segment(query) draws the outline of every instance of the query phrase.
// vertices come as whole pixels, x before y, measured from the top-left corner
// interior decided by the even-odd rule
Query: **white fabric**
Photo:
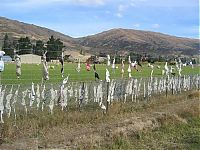
[[[51,87],[50,92],[51,97],[49,105],[50,113],[53,114],[54,103],[57,95],[57,91],[52,88],[54,87]]]
[[[18,56],[16,56],[16,61],[15,59],[16,65],[16,73],[18,79],[21,75],[21,64],[20,57]]]
[[[111,56],[107,55],[107,66],[110,66],[110,57]]]
[[[73,95],[73,88],[72,87],[68,87],[69,96],[72,97]]]
[[[77,103],[78,100],[78,89],[76,87],[74,90],[74,96]]]
[[[11,100],[13,93],[12,95],[13,86],[12,86],[9,93],[6,97],[6,106],[5,107],[8,112],[8,119],[10,117],[11,109],[11,105],[10,104]]]
[[[0,72],[4,71],[4,61],[0,60]]]
[[[93,95],[94,93],[94,102],[97,102],[97,87],[95,85],[93,88],[93,93],[94,91]]]
[[[34,83],[32,82],[31,90],[30,97],[30,106],[32,106],[35,100],[35,97],[36,93],[35,95]]]
[[[18,85],[18,87],[16,91],[15,92],[14,97],[13,95],[13,100],[12,105],[11,105],[14,112],[15,124],[16,122],[16,114],[15,105],[17,101],[18,97],[19,89],[20,85]]]
[[[166,62],[164,67],[165,69],[166,75],[169,75],[169,69],[167,65],[167,62]]]
[[[137,63],[135,60],[132,64],[131,62],[131,67],[136,67]]]
[[[151,80],[153,75],[154,70],[152,68],[151,73]]]
[[[86,83],[85,85],[85,102],[87,105],[88,101],[88,87]]]
[[[102,85],[102,82],[98,85],[97,90],[97,102],[102,103],[103,99]]]
[[[25,98],[27,96],[28,90],[26,90],[22,92],[22,98],[21,105],[25,107],[24,108],[27,115],[27,110]]]
[[[63,89],[63,99],[61,103],[62,110],[65,110],[63,109],[67,107],[67,97],[68,99],[67,95],[68,91],[68,87],[67,87]]]
[[[143,96],[145,99],[146,95],[146,87],[145,82],[144,80],[143,87]]]
[[[129,64],[131,64],[131,59],[129,55],[128,62],[129,60]]]
[[[49,75],[47,63],[43,62],[43,76],[44,80],[49,80]]]
[[[0,111],[1,123],[4,123],[3,116],[4,106],[3,102],[5,93],[6,86],[2,92],[2,85],[0,85],[1,86],[0,89]]]
[[[43,88],[41,93],[42,105],[42,110],[43,112],[45,101],[45,88],[46,90],[45,85],[43,85]]]
[[[106,110],[106,106],[102,103],[104,102],[100,102],[99,105],[101,108],[101,109],[105,111]]]
[[[40,101],[40,87],[38,83],[37,86],[36,95],[37,109],[39,109]]]
[[[112,80],[110,85],[109,89],[108,93],[109,91],[108,95],[108,99],[107,100],[109,104],[114,100],[114,94],[115,84],[114,80]]]
[[[43,63],[43,79],[45,80],[49,80],[49,76],[48,65],[46,60],[46,56],[47,50],[43,55],[43,60],[42,65]]]
[[[80,58],[78,61],[77,69],[76,67],[77,72],[80,72],[81,70]]]
[[[112,69],[115,69],[115,59],[114,57],[112,65]]]
[[[122,60],[121,69],[121,73],[123,78],[124,70],[124,60]]]
[[[131,67],[129,63],[128,71],[127,69],[128,73],[131,73]]]
[[[110,82],[110,74],[107,68],[106,69],[106,82]]]
[[[0,51],[0,57],[1,57],[6,54],[5,53],[4,51]]]
[[[134,82],[134,87],[133,85],[134,91],[135,103],[137,99],[137,94],[138,90],[137,87],[138,89],[138,79],[135,79]],[[132,100],[133,102],[133,99]]]

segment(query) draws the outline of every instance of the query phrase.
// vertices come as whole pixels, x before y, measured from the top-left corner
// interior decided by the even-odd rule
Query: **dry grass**
[[[199,117],[199,112],[198,105],[193,105],[189,95],[196,95],[197,92],[186,92],[179,95],[169,95],[167,98],[163,95],[152,97],[150,101],[146,101],[141,98],[139,103],[128,101],[126,103],[120,102],[113,103],[109,108],[108,114],[104,114],[97,105],[83,106],[80,111],[75,106],[70,108],[66,111],[61,111],[60,108],[56,107],[53,116],[47,111],[31,111],[26,115],[22,113],[18,114],[16,124],[13,120],[13,116],[5,119],[5,123],[0,125],[1,137],[1,143],[12,143],[20,139],[38,139],[38,145],[44,148],[53,146],[58,147],[60,143],[63,147],[63,144],[70,146],[78,144],[81,149],[91,149],[103,147],[116,149],[119,148],[126,149],[131,147],[131,138],[135,138],[139,140],[141,137],[141,131],[137,130],[151,129],[151,130],[160,126],[166,126],[187,122],[190,118]],[[102,141],[107,141],[104,146]],[[113,147],[108,146],[113,144]],[[76,139],[80,137],[83,139]],[[193,96],[192,98],[197,98]]]
[[[200,91],[195,91],[191,92],[188,96],[188,98],[193,99],[194,98],[198,98],[200,101]]]

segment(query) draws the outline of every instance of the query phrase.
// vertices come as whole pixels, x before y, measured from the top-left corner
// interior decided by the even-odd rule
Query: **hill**
[[[128,51],[132,51],[140,53],[140,52],[164,54],[176,54],[180,53],[189,55],[192,54],[198,54],[199,42],[197,39],[193,39],[177,37],[164,34],[160,33],[145,31],[136,30],[128,29],[113,29],[108,31],[107,31],[94,35],[81,38],[78,39],[78,42],[83,46],[91,47],[97,50],[102,51],[102,50],[117,51],[123,50]]]
[[[42,40],[47,41],[50,36],[52,35],[57,38],[60,38],[64,43],[66,47],[72,47],[72,48],[77,46],[75,41],[74,41],[72,37],[68,36],[58,32],[42,27],[34,25],[21,22],[15,20],[11,20],[3,17],[0,17],[0,39],[4,39],[3,38],[6,32],[9,36],[15,38],[13,39],[18,39],[18,38],[27,36],[32,40]]]
[[[88,53],[92,53],[95,54],[103,51],[103,52],[112,54],[116,52],[134,52],[139,53],[158,54],[171,55],[176,54],[180,54],[191,55],[198,54],[199,46],[199,40],[195,39],[184,38],[172,36],[160,33],[145,31],[136,30],[130,29],[114,29],[102,32],[102,33],[80,38],[74,38],[58,32],[42,27],[13,20],[8,19],[0,16],[0,39],[2,39],[7,32],[9,36],[15,39],[17,39],[22,36],[28,36],[32,41],[40,39],[41,40],[47,41],[50,36],[52,35],[57,38],[59,38],[65,43],[66,49],[71,50],[78,50],[82,49]],[[0,40],[0,47],[2,43],[2,40]]]

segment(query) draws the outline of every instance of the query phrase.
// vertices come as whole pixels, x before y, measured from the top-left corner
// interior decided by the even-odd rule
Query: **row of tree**
[[[2,50],[5,51],[6,55],[8,55],[13,58],[15,54],[20,54],[18,55],[27,54],[34,54],[42,56],[42,55],[46,50],[47,52],[47,59],[49,60],[54,59],[58,59],[61,55],[62,49],[65,47],[62,41],[58,38],[57,39],[52,36],[49,39],[45,44],[42,40],[36,40],[34,44],[32,43],[29,37],[21,37],[17,40],[13,40],[7,36],[9,35],[7,34],[6,33],[3,39]]]

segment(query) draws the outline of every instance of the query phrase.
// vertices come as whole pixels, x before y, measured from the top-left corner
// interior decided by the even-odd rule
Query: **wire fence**
[[[18,112],[22,112],[26,113],[29,111],[37,110],[38,111],[49,111],[49,113],[53,114],[55,106],[65,111],[66,111],[68,107],[75,106],[78,110],[85,106],[90,105],[91,107],[96,106],[100,108],[104,111],[108,110],[110,104],[114,102],[124,102],[130,101],[134,103],[142,101],[150,101],[152,96],[161,94],[165,94],[167,96],[171,94],[179,94],[183,91],[194,90],[200,88],[200,76],[198,75],[190,76],[192,75],[186,75],[181,77],[162,77],[144,78],[116,79],[112,79],[110,83],[108,83],[105,81],[90,81],[74,82],[70,82],[59,84],[28,84],[14,85],[10,84],[2,85],[0,87],[0,104],[1,120],[2,124],[4,115],[8,117],[12,116],[16,116]]]

